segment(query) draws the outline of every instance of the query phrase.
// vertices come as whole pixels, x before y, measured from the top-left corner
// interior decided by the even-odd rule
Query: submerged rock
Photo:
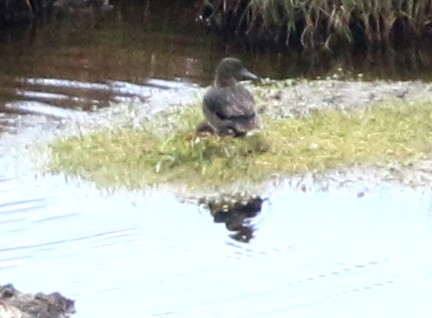
[[[74,301],[66,298],[57,292],[49,294],[40,293],[32,294],[23,293],[15,289],[13,285],[7,284],[0,287],[0,318],[68,318],[71,314],[75,313]]]

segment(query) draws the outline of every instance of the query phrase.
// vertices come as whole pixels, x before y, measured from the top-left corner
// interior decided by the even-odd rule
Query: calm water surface
[[[81,110],[91,112],[117,102],[142,102],[162,96],[170,96],[170,102],[178,102],[197,86],[207,85],[211,80],[214,66],[221,57],[231,53],[240,56],[250,68],[260,75],[278,78],[305,76],[326,76],[341,67],[354,73],[363,72],[377,63],[375,58],[366,56],[307,62],[276,54],[246,53],[231,45],[226,45],[199,30],[193,22],[193,7],[185,11],[174,1],[139,1],[120,6],[104,20],[89,23],[78,19],[48,24],[32,29],[15,30],[1,33],[0,60],[0,284],[11,283],[25,292],[58,291],[76,300],[77,317],[289,317],[427,317],[432,310],[432,197],[430,191],[407,189],[385,184],[372,191],[365,185],[327,191],[303,192],[285,185],[262,194],[268,197],[260,214],[250,221],[256,236],[247,244],[233,240],[224,225],[214,223],[209,212],[192,202],[183,202],[168,191],[151,189],[136,192],[118,191],[111,193],[100,191],[83,181],[43,173],[32,165],[36,157],[27,150],[35,141],[49,139],[66,125],[61,119]],[[415,54],[411,59],[399,56],[375,69],[371,77],[389,76],[400,79],[424,77],[428,67]]]
[[[422,317],[432,309],[429,298],[432,291],[432,222],[430,193],[391,188],[359,198],[352,189],[317,193],[305,193],[286,188],[271,192],[261,214],[252,221],[256,229],[255,238],[248,245],[230,239],[224,225],[213,223],[209,213],[193,204],[181,203],[169,193],[159,192],[102,194],[86,184],[68,183],[61,177],[46,177],[38,180],[2,180],[0,184],[3,203],[0,207],[1,242],[0,257],[0,272],[2,280],[11,281],[21,288],[29,291],[61,289],[63,293],[77,300],[78,317],[221,317],[315,317],[323,315],[331,317]]]

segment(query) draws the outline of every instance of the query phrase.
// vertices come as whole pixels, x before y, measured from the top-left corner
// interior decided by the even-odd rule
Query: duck
[[[257,80],[257,76],[244,67],[242,62],[238,59],[233,57],[226,57],[221,60],[216,68],[215,77],[213,85],[208,89],[203,98],[202,105],[203,114],[207,121],[199,126],[198,130],[203,129],[212,131],[219,135],[229,135],[235,137],[245,136],[249,132],[253,130],[262,128],[261,121],[256,111],[255,102],[252,93],[238,82],[244,79]]]

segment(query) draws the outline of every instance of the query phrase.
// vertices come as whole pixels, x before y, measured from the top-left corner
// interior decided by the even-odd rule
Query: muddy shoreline
[[[348,111],[381,102],[391,100],[403,100],[410,103],[420,100],[432,100],[432,84],[419,81],[408,81],[394,82],[382,81],[362,82],[360,76],[359,81],[346,81],[335,79],[331,79],[311,81],[303,80],[281,83],[287,87],[278,88],[276,87],[270,88],[262,93],[258,88],[258,106],[263,114],[285,118],[305,116],[316,110],[325,109],[336,109],[342,111]],[[287,179],[290,184],[305,190],[336,188],[345,187],[356,184],[366,184],[372,189],[378,187],[383,182],[412,187],[429,187],[432,183],[432,158],[419,158],[415,161],[405,165],[397,162],[393,162],[386,164],[368,164],[349,167],[342,167],[336,171],[330,171],[322,173],[312,171],[302,176],[288,176]]]
[[[263,80],[261,84],[254,89],[259,111],[264,114],[274,117],[286,118],[302,116],[305,116],[316,110],[327,109],[333,109],[345,111],[388,100],[397,99],[405,100],[408,102],[419,100],[432,98],[432,84],[419,81],[400,81],[396,82],[386,81],[362,81],[360,75],[358,80],[347,80],[339,79],[337,74],[329,78],[314,80],[293,80],[279,81]]]
[[[419,81],[401,81],[397,82],[385,81],[362,81],[362,75],[356,80],[346,80],[338,79],[338,73],[330,78],[314,80],[291,80],[281,81],[263,80],[259,85],[251,87],[255,94],[259,111],[265,116],[281,118],[288,118],[306,116],[317,110],[328,109],[334,109],[344,112],[386,101],[401,100],[411,103],[420,100],[432,100],[432,84]],[[333,171],[324,172],[311,171],[305,174],[288,176],[277,176],[271,177],[267,185],[277,185],[281,182],[290,186],[305,191],[324,190],[361,185],[363,188],[372,190],[378,188],[384,183],[412,187],[420,187],[429,188],[432,184],[432,157],[422,158],[408,164],[393,162],[385,164],[367,164],[341,168]]]
[[[309,81],[305,80],[298,80],[277,82],[263,81],[264,85],[255,89],[257,97],[257,104],[261,113],[273,117],[288,118],[306,116],[317,110],[326,109],[336,109],[344,112],[386,101],[397,100],[403,100],[410,103],[420,100],[432,100],[432,84],[419,81],[402,81],[398,82],[380,81],[363,82],[360,76],[358,81],[349,81],[329,78],[324,80]],[[382,183],[405,186],[416,188],[420,187],[429,188],[432,184],[432,157],[422,158],[408,164],[403,164],[396,162],[392,162],[385,164],[368,164],[345,167],[324,173],[312,171],[302,175],[288,176],[279,176],[275,179],[280,178],[291,187],[298,188],[305,191],[322,190],[355,186],[361,184],[365,188],[373,190],[379,188]]]
[[[335,109],[343,112],[373,105],[384,101],[401,100],[411,103],[421,100],[432,99],[432,84],[419,81],[402,81],[398,82],[378,81],[365,82],[360,75],[358,80],[342,80],[336,75],[325,79],[311,80],[293,80],[277,81],[266,79],[258,83],[248,83],[256,98],[258,111],[264,116],[280,118],[288,118],[306,116],[317,110],[326,109]],[[256,187],[262,190],[272,185],[276,186],[282,182],[303,190],[307,191],[354,186],[361,184],[370,189],[378,188],[382,182],[411,187],[429,187],[432,183],[432,158],[421,158],[408,164],[404,164],[397,162],[390,162],[386,164],[360,164],[348,167],[341,166],[340,169],[325,172],[311,171],[305,174],[297,175],[279,175],[269,176],[268,181]],[[102,110],[103,116],[112,125],[113,113],[117,122],[113,125],[132,124],[136,126],[142,126],[158,112],[149,116],[148,109],[160,109],[161,100],[166,100],[170,106],[167,112],[171,113],[188,106],[197,107],[206,88],[197,88],[195,92],[187,91],[180,105],[173,95],[182,95],[181,91],[167,93],[166,97],[159,95],[149,99],[145,105],[139,104],[133,106],[115,105],[108,109]],[[241,184],[234,184],[226,188],[216,191],[234,191],[245,186]],[[174,129],[177,123],[168,123],[167,129]],[[106,122],[102,120],[100,128],[106,126]],[[93,124],[90,130],[95,130]]]
[[[370,82],[329,78],[324,80],[290,80],[282,81],[264,80],[254,85],[248,82],[255,95],[259,112],[266,116],[281,118],[289,118],[307,115],[316,110],[328,108],[346,111],[383,101],[395,99],[410,103],[419,100],[432,99],[432,84],[418,81],[391,82],[377,81]],[[46,118],[59,123],[53,127],[55,132],[48,133],[44,148],[47,155],[36,157],[34,149],[29,156],[33,158],[32,164],[38,171],[46,171],[49,152],[48,145],[52,139],[89,133],[102,128],[129,125],[141,127],[161,113],[173,114],[186,107],[199,107],[205,88],[190,88],[183,93],[181,89],[175,90],[165,90],[153,95],[144,103],[140,101],[127,104],[112,104],[111,106],[92,113],[80,112],[67,118]],[[429,187],[432,183],[432,158],[421,158],[408,164],[393,162],[385,164],[368,164],[345,167],[326,172],[312,171],[299,175],[274,175],[261,185],[250,185],[250,189],[264,189],[276,187],[282,183],[305,191],[326,190],[332,188],[355,187],[359,184],[370,189],[379,188],[382,182],[411,187]],[[227,192],[244,187],[240,184],[233,184],[223,189],[209,189],[210,191]],[[167,121],[167,131],[175,128],[176,123]],[[20,116],[20,126],[25,126],[26,116]],[[33,113],[27,120],[38,116]],[[182,188],[181,183],[174,188]],[[25,152],[30,151],[23,145]],[[27,145],[33,144],[30,140]],[[40,153],[40,147],[36,152]],[[187,197],[191,196],[183,193]]]

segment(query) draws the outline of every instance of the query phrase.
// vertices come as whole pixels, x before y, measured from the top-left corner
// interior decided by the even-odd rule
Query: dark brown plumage
[[[261,123],[256,112],[254,99],[251,93],[237,81],[244,79],[257,79],[257,76],[252,73],[245,68],[240,60],[229,57],[221,60],[216,69],[216,74],[214,84],[206,93],[203,99],[203,112],[210,125],[213,126],[217,133],[221,135],[227,135],[242,136],[251,130],[261,128]]]

